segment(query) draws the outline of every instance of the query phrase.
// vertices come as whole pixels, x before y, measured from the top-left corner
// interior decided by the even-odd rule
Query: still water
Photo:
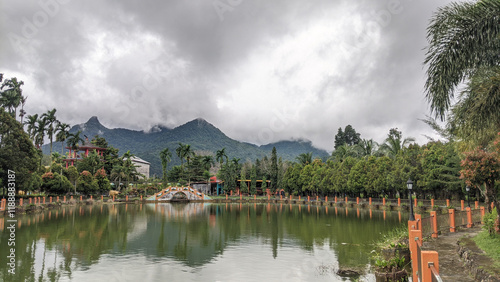
[[[370,253],[374,248],[374,243],[385,233],[406,222],[406,216],[396,211],[363,210],[318,206],[273,204],[203,204],[199,203],[179,204],[153,204],[77,206],[68,206],[34,215],[19,216],[15,237],[16,270],[14,276],[8,273],[9,232],[4,218],[0,218],[0,281],[224,281],[349,281],[353,278],[340,277],[336,273],[339,268],[359,269],[365,272],[357,281],[376,281],[370,267]]]

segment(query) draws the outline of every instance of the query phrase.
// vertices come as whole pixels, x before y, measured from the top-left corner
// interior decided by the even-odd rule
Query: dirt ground
[[[448,233],[441,235],[436,239],[431,238],[424,240],[423,249],[437,251],[439,255],[439,269],[440,275],[443,281],[500,281],[500,269],[494,268],[491,259],[485,255],[483,251],[479,249],[471,238],[475,236],[481,231],[480,227],[468,228],[460,228],[456,233]],[[458,255],[461,254],[462,258]]]

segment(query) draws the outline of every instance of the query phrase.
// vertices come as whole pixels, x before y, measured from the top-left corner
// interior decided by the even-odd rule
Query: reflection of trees
[[[70,278],[74,265],[85,267],[97,262],[102,254],[111,253],[116,246],[125,251],[126,241],[126,235],[134,226],[134,218],[138,209],[130,209],[126,211],[113,206],[104,206],[101,214],[97,214],[95,210],[89,215],[89,209],[78,207],[64,207],[64,216],[62,210],[51,211],[52,218],[48,220],[48,211],[44,215],[45,221],[34,223],[28,227],[25,219],[40,218],[40,215],[32,216],[21,219],[22,227],[16,230],[16,276],[8,276],[6,267],[7,260],[5,256],[0,256],[0,280],[24,281],[45,280],[55,281],[59,279],[63,270]],[[38,277],[34,277],[36,260],[35,253],[38,248],[43,248],[42,253],[41,270]],[[1,242],[2,254],[6,243],[8,232],[1,232]],[[46,261],[48,251],[56,257],[54,263]],[[63,260],[57,261],[61,251]]]
[[[340,266],[354,266],[368,263],[368,253],[373,248],[370,244],[386,231],[398,225],[397,217],[387,216],[387,220],[383,221],[381,213],[373,211],[373,221],[368,215],[368,211],[358,213],[339,208],[336,214],[333,208],[329,208],[328,213],[324,207],[291,206],[285,205],[238,204],[216,205],[191,204],[173,207],[167,204],[141,206],[137,205],[103,206],[101,214],[101,207],[93,207],[92,214],[87,207],[65,208],[64,217],[61,209],[56,219],[54,210],[49,221],[46,215],[43,223],[35,220],[36,216],[25,217],[22,222],[22,227],[16,231],[17,275],[5,280],[7,256],[0,256],[0,280],[7,281],[43,280],[56,281],[64,276],[70,279],[77,268],[85,269],[98,262],[102,254],[127,254],[139,252],[152,261],[167,256],[191,266],[199,266],[209,262],[222,253],[228,245],[250,240],[261,242],[270,246],[270,255],[277,259],[284,238],[290,238],[304,250],[312,252],[315,246],[323,246],[326,242],[336,252]],[[5,229],[0,235],[0,250],[3,254],[8,234]],[[26,219],[36,223],[27,226]],[[35,253],[42,254],[40,258],[35,258]]]

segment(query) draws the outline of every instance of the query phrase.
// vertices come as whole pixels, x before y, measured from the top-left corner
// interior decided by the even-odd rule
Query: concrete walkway
[[[483,251],[478,248],[472,240],[468,239],[474,237],[481,231],[481,227],[474,227],[469,229],[461,228],[458,232],[445,234],[440,236],[436,239],[431,238],[424,240],[423,249],[437,251],[439,255],[440,274],[443,281],[461,281],[465,282],[470,281],[482,281],[480,280],[476,280],[470,272],[463,259],[461,259],[458,253],[460,240],[462,244],[467,244],[467,248],[470,252],[469,257],[474,257],[473,261],[479,268],[492,267],[491,259],[485,255]],[[499,281],[494,279],[486,281]],[[493,269],[494,273],[499,270]]]

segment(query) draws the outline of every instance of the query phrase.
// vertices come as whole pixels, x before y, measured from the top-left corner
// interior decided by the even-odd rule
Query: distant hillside
[[[313,152],[313,158],[319,157],[325,160],[329,155],[326,151],[313,147],[311,142],[302,140],[296,141],[285,141],[259,146],[234,140],[230,138],[217,128],[203,119],[196,119],[173,129],[157,126],[150,132],[138,131],[120,128],[111,129],[107,128],[100,123],[96,116],[89,119],[86,123],[74,126],[69,130],[73,133],[79,130],[91,140],[96,134],[105,138],[109,145],[119,149],[121,154],[129,150],[135,155],[151,163],[151,174],[161,175],[161,162],[159,156],[160,151],[168,147],[172,153],[172,161],[168,167],[181,164],[175,153],[178,143],[190,144],[193,150],[212,152],[214,156],[216,151],[226,147],[226,153],[230,159],[234,157],[244,160],[254,160],[270,154],[273,147],[276,147],[278,155],[285,160],[294,160],[297,155],[304,153]],[[60,152],[61,142],[56,142],[53,146],[53,150]],[[49,147],[47,143],[43,148],[44,153],[48,154]]]

